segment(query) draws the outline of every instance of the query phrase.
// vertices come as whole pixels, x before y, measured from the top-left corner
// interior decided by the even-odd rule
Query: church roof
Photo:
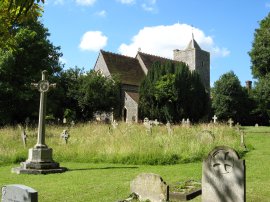
[[[148,70],[152,67],[153,63],[158,62],[160,62],[162,64],[169,62],[178,63],[180,62],[173,60],[166,58],[165,58],[158,56],[153,55],[140,52],[138,52],[138,54],[141,58],[144,63],[144,64]]]
[[[192,37],[192,38],[185,50],[193,49],[197,49],[201,50],[200,46],[198,44],[194,38],[193,34]]]
[[[107,66],[110,73],[111,74],[118,74],[120,77],[121,83],[124,84],[139,86],[142,80],[145,76],[143,71],[137,59],[130,57],[101,50],[101,54],[102,54]]]
[[[126,91],[127,94],[137,103],[139,103],[139,93]]]

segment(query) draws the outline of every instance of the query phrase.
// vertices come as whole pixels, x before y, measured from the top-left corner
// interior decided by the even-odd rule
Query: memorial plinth
[[[65,172],[68,168],[60,167],[59,163],[58,163],[53,160],[53,152],[52,148],[49,148],[45,143],[45,125],[46,105],[47,93],[50,87],[55,87],[57,84],[50,84],[47,80],[47,72],[46,70],[42,72],[42,80],[37,83],[32,85],[40,91],[40,100],[39,117],[38,132],[37,143],[33,148],[29,149],[28,158],[26,161],[21,163],[21,167],[13,168],[12,172],[19,174],[39,174],[60,173]]]

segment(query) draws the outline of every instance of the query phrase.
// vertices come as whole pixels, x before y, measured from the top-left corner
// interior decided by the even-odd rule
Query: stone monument
[[[245,161],[240,159],[238,153],[232,149],[225,146],[221,146],[217,147],[209,153],[208,158],[203,161],[202,180],[202,202],[246,202],[246,190],[245,167]]]
[[[52,148],[49,148],[45,143],[45,125],[46,105],[47,93],[51,87],[55,88],[57,84],[50,84],[47,79],[47,72],[45,69],[42,73],[42,80],[37,83],[31,85],[40,90],[40,104],[39,113],[38,132],[37,143],[33,148],[29,149],[28,158],[26,161],[21,163],[21,167],[15,168],[12,169],[12,172],[19,174],[37,174],[58,173],[64,172],[68,169],[61,167],[59,167],[59,163],[53,161],[52,154]]]

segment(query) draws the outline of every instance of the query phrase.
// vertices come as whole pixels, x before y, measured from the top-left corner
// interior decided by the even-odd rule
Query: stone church
[[[177,62],[181,61],[186,63],[192,71],[195,70],[198,72],[204,85],[206,90],[209,91],[210,87],[210,53],[206,51],[202,50],[192,35],[192,39],[184,50],[179,50],[177,49],[173,51],[173,60],[145,53],[138,51],[135,58],[122,55],[101,50],[98,57],[94,67],[94,71],[99,71],[105,76],[109,76],[117,73],[120,77],[121,85],[121,108],[122,120],[126,122],[132,122],[130,121],[138,122],[138,109],[139,95],[138,91],[141,82],[154,62],[165,63],[169,61],[173,62]]]

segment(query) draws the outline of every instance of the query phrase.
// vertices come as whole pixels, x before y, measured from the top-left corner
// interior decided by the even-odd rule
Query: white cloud
[[[157,12],[156,1],[157,0],[146,0],[148,1],[144,1],[146,2],[142,4],[141,5],[143,9],[144,10],[148,12]]]
[[[136,0],[116,0],[119,2],[123,4],[135,4],[136,2]]]
[[[97,0],[76,0],[76,3],[79,5],[85,6],[89,6],[93,5],[96,1]]]
[[[100,31],[89,31],[85,33],[84,34],[81,39],[81,41],[79,47],[81,50],[86,51],[92,51],[96,52],[103,48],[107,45],[107,42],[108,38]]]
[[[95,14],[100,17],[106,17],[107,13],[105,10],[101,10],[103,11],[96,12]]]
[[[145,27],[138,32],[134,37],[133,35],[132,42],[129,44],[122,43],[118,49],[121,54],[128,55],[134,57],[136,54],[138,49],[140,48],[142,52],[153,54],[169,58],[172,58],[174,49],[185,49],[191,39],[193,31],[195,40],[197,41],[201,48],[211,53],[211,57],[224,57],[230,54],[229,50],[225,48],[221,48],[215,45],[213,40],[211,36],[206,36],[202,30],[198,29],[186,24],[181,24],[177,23],[172,25],[163,25],[151,27]]]

